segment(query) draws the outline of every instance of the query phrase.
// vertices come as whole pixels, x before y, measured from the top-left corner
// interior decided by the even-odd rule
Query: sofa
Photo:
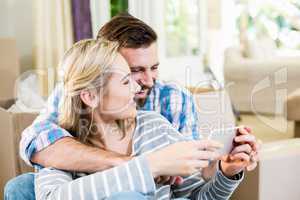
[[[294,136],[298,138],[300,138],[300,88],[289,94],[287,99],[286,102],[287,115],[287,119],[294,122]]]
[[[262,55],[259,58],[257,55],[253,57],[245,55],[244,50],[240,47],[231,47],[226,49],[224,54],[224,75],[226,88],[231,98],[236,109],[242,112],[273,114],[283,114],[284,102],[286,98],[286,94],[290,93],[299,87],[300,67],[300,57],[298,54],[294,56],[282,55]]]

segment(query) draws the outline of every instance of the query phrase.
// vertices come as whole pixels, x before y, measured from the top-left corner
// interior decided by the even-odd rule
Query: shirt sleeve
[[[241,182],[243,180],[244,174],[243,172],[237,174],[234,180],[226,177],[222,172],[218,166],[216,174],[207,182],[205,182],[200,173],[184,178],[184,182],[180,185],[172,186],[172,189],[174,197],[188,197],[191,199],[208,200],[228,200],[232,194]]]
[[[73,178],[71,173],[51,168],[45,168],[39,171],[35,178],[35,191],[37,200],[42,200],[46,199],[50,200],[63,199],[69,200],[84,199],[105,199],[119,192],[132,191],[139,192],[144,195],[149,196],[154,196],[156,187],[153,178],[152,174],[148,166],[147,159],[143,156],[138,156],[132,160],[119,166],[110,169],[85,176],[75,179]]]
[[[172,89],[163,97],[162,104],[162,115],[165,116],[175,129],[176,129],[186,137],[190,139],[198,139],[199,137],[198,119],[198,115],[194,99],[192,95],[186,90],[177,87]]]
[[[52,144],[56,141],[64,137],[73,137],[69,132],[62,128],[58,124],[58,109],[60,100],[62,96],[63,91],[62,89],[62,85],[57,85],[57,86],[52,93],[48,99],[47,107],[42,110],[39,115],[30,126],[25,129],[22,133],[20,144],[20,153],[19,151],[21,157],[28,165],[32,166],[33,164],[30,160],[34,153],[40,151],[48,146]]]

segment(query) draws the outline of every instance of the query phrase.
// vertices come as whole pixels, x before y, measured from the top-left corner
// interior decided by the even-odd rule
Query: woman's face
[[[135,93],[136,93],[140,90],[140,86],[132,79],[130,73],[130,69],[126,61],[121,54],[118,54],[109,72],[111,74],[105,87],[103,92],[100,92],[100,97],[99,110],[100,114],[103,119],[112,120],[132,118],[136,116],[136,104],[134,100]]]

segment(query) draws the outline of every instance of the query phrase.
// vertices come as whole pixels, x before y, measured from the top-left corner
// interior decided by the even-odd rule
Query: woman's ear
[[[80,92],[80,97],[84,104],[85,104],[89,107],[92,108],[96,108],[98,105],[99,104],[98,99],[99,99],[96,91],[88,90],[84,90]]]

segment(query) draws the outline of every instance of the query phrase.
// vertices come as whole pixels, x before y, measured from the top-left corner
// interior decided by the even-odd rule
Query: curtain
[[[100,0],[102,1],[96,0],[90,0],[91,16],[92,22],[93,36],[95,39],[98,33],[98,32],[103,25],[110,20],[110,0]]]
[[[92,38],[93,37],[92,33],[91,16],[90,5],[90,1],[88,0],[72,0],[72,10],[74,33],[74,37],[75,41],[77,41],[88,38]]]
[[[166,0],[145,0],[141,1],[137,0],[128,0],[128,10],[130,14],[140,19],[146,23],[153,28],[158,36],[158,40],[159,58],[160,56],[162,62],[164,62],[165,58],[165,32],[163,27],[165,27],[164,20],[164,12],[165,14],[164,5]]]
[[[71,47],[74,41],[73,36],[73,30],[71,8],[71,0],[34,0],[33,3],[34,31],[34,63],[38,73],[39,77],[41,94],[45,96],[49,95],[54,87],[55,83],[57,79],[57,66],[65,51]]]

